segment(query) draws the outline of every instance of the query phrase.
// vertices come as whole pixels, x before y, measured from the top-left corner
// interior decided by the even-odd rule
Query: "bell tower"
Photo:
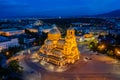
[[[74,28],[70,27],[67,31],[67,36],[65,37],[69,38],[73,38],[75,36],[75,32]]]

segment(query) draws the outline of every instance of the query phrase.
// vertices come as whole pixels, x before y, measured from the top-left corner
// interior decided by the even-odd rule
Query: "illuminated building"
[[[91,34],[85,34],[84,37],[86,38],[90,38],[94,36],[90,33]]]
[[[80,56],[80,53],[77,46],[75,34],[75,30],[73,28],[69,28],[67,31],[67,34],[65,38],[61,38],[61,34],[58,29],[59,28],[55,27],[48,33],[48,36],[44,43],[44,46],[43,44],[39,51],[40,59],[41,59],[49,63],[55,64],[55,65],[59,66],[63,66],[67,64],[74,63],[78,60],[79,60]]]
[[[15,38],[9,39],[5,37],[0,36],[0,52],[5,49],[8,49],[10,47],[19,46],[18,38]]]
[[[39,31],[37,29],[31,28],[27,28],[27,30],[29,30],[31,32],[37,33]]]
[[[40,26],[43,25],[43,21],[39,20],[35,21],[36,22],[32,25],[36,26]]]
[[[22,34],[26,33],[25,32],[24,30],[20,30],[16,28],[12,28],[8,29],[4,29],[0,30],[0,35],[8,36],[12,36]]]
[[[43,26],[39,27],[39,32],[41,33],[42,32],[47,33],[51,31],[49,30],[51,30],[55,27],[53,26],[57,26],[55,24],[51,25],[45,24],[46,25],[41,25]]]
[[[84,34],[84,33],[93,33],[94,35],[107,35],[109,31],[111,31],[111,30],[109,30],[109,27],[106,26],[102,26],[102,25],[100,26],[93,25],[93,23],[79,23],[78,21],[77,23],[71,23],[72,25],[78,33],[78,35],[81,35],[82,33]],[[79,33],[80,32],[80,34]],[[92,25],[93,25],[93,26]]]
[[[97,41],[97,37],[99,36],[96,36],[91,33],[87,34],[82,35],[84,36],[80,36],[79,41],[80,42],[86,42]]]

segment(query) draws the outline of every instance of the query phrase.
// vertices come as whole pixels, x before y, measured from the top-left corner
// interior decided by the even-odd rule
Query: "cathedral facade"
[[[39,51],[39,55],[40,59],[52,64],[54,64],[58,66],[64,66],[64,65],[72,63],[72,64],[76,62],[78,59],[79,61],[80,56],[80,53],[77,46],[75,34],[75,30],[73,28],[69,28],[67,31],[66,37],[64,38],[61,37],[61,34],[57,27],[54,27],[48,34],[48,36],[46,40],[44,41],[44,45],[42,45]]]

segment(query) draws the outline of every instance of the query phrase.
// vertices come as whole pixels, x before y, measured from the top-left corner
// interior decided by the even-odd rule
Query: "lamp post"
[[[116,56],[120,56],[120,49],[119,48],[115,48],[115,52]]]
[[[105,44],[102,44],[98,46],[98,49],[101,50],[105,50],[106,47]]]
[[[9,52],[6,52],[6,55],[9,55]]]

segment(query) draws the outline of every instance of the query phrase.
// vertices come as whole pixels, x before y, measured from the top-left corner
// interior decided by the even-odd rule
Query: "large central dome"
[[[60,31],[57,29],[54,29],[50,30],[49,34],[60,34]]]
[[[50,29],[50,32],[48,34],[48,39],[51,40],[59,40],[61,38],[61,34],[57,27],[55,25],[51,31]]]

